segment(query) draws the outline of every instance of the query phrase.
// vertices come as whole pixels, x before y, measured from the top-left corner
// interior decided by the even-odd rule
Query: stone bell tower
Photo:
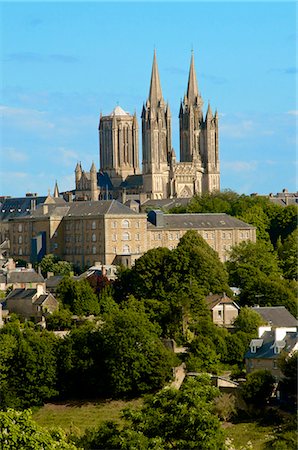
[[[141,118],[142,118],[142,140],[143,162],[143,175],[144,191],[148,197],[154,199],[169,197],[169,158],[172,149],[171,144],[171,114],[169,105],[165,103],[163,98],[156,57],[156,53],[154,50],[154,54],[149,95],[146,103],[143,107]]]

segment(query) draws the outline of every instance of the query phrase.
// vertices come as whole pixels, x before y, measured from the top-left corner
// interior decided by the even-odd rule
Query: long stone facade
[[[122,201],[123,197],[143,202],[149,199],[189,198],[196,194],[219,191],[220,186],[218,113],[213,114],[209,103],[205,116],[203,112],[203,100],[199,91],[198,87],[193,54],[191,60],[186,94],[181,102],[179,115],[180,131],[180,162],[177,161],[175,151],[172,145],[172,118],[169,104],[164,101],[157,63],[156,53],[154,52],[150,86],[147,100],[143,106],[141,115],[142,125],[142,172],[139,167],[138,126],[136,114],[132,115],[125,111],[119,106],[115,107],[111,114],[106,116],[100,115],[99,128],[100,158],[100,169],[97,173],[93,163],[91,172],[84,172],[79,162],[76,168],[75,175],[76,186],[75,195],[75,200],[93,200],[114,198]]]
[[[223,262],[227,259],[232,246],[248,240],[255,242],[256,238],[256,231],[254,227],[226,214],[165,214],[161,211],[151,211],[147,214],[138,212],[115,200],[101,201],[75,202],[59,206],[52,203],[45,204],[25,215],[13,218],[8,223],[8,233],[10,241],[10,256],[17,258],[21,258],[29,262],[39,261],[46,254],[51,253],[82,268],[89,267],[97,262],[104,264],[123,264],[130,267],[134,261],[150,249],[158,247],[166,247],[172,250],[177,246],[181,237],[190,229],[196,230],[217,253]]]

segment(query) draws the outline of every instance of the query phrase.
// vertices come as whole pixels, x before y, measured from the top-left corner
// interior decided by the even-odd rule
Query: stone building
[[[84,172],[79,162],[75,171],[75,200],[91,200],[115,198],[121,201],[125,199],[137,199],[142,203],[147,199],[189,198],[196,194],[220,190],[219,143],[218,120],[218,113],[213,114],[209,103],[205,116],[203,112],[203,100],[198,88],[193,55],[192,54],[186,93],[180,106],[179,118],[180,126],[180,162],[177,162],[175,151],[172,146],[172,118],[169,104],[164,101],[159,74],[156,56],[154,52],[149,95],[142,109],[142,174],[139,167],[138,126],[136,114],[132,115],[118,106],[107,116],[100,115],[99,130],[100,154],[100,170],[97,171],[93,162],[90,172]]]
[[[23,216],[17,217],[9,221],[9,232],[11,243],[11,256],[17,257],[21,254],[23,259],[31,262],[38,261],[46,254],[51,253],[82,268],[89,267],[97,262],[105,265],[116,264],[123,264],[129,266],[149,249],[162,246],[171,249],[176,247],[181,237],[190,229],[196,230],[219,255],[221,260],[225,261],[231,246],[247,240],[256,241],[256,231],[254,227],[226,214],[165,214],[160,211],[152,211],[147,214],[137,212],[133,209],[115,200],[94,201],[75,202],[59,206],[52,204],[45,204]]]

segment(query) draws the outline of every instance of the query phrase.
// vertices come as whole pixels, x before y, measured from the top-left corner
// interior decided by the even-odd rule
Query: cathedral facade
[[[148,98],[142,109],[142,172],[139,167],[138,124],[136,114],[132,115],[118,106],[107,116],[100,115],[99,130],[100,156],[100,169],[98,173],[93,162],[89,172],[85,172],[78,162],[75,172],[75,179],[76,183],[75,200],[94,200],[115,198],[123,202],[128,199],[134,199],[142,202],[148,199],[187,198],[197,194],[212,192],[220,189],[219,145],[218,130],[218,113],[213,114],[209,103],[205,116],[203,112],[203,101],[198,88],[193,54],[191,60],[186,94],[181,102],[179,115],[180,133],[180,161],[176,161],[176,155],[172,146],[171,113],[169,104],[164,101],[160,80],[156,56],[154,52],[150,86]]]

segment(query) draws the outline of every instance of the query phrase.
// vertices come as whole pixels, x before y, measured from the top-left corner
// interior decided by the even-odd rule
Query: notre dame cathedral
[[[132,115],[125,111],[117,105],[110,115],[106,116],[100,115],[99,130],[100,156],[100,168],[98,172],[93,162],[89,173],[85,172],[78,162],[75,171],[75,200],[92,200],[116,198],[121,201],[132,199],[142,202],[148,199],[183,198],[191,197],[196,194],[220,190],[219,146],[218,139],[218,113],[213,114],[209,103],[205,118],[203,112],[203,101],[198,88],[193,54],[191,60],[188,80],[187,91],[180,106],[179,118],[180,126],[180,162],[177,162],[171,139],[171,114],[169,104],[165,102],[163,98],[155,51],[154,54],[150,87],[148,98],[142,109],[142,172],[139,167],[139,147],[138,124],[136,114]]]

